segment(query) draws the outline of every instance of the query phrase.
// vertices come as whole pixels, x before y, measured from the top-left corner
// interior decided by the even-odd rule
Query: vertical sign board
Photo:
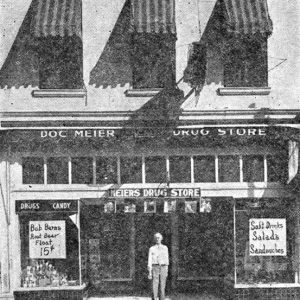
[[[35,259],[66,259],[66,234],[65,221],[29,221],[29,254],[30,258]]]
[[[259,219],[249,219],[249,250],[250,256],[286,256],[286,219]]]

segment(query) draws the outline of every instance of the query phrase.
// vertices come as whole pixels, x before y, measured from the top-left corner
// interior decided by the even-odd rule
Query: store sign
[[[47,129],[39,131],[39,137],[43,139],[64,139],[68,138],[71,139],[105,139],[118,138],[127,135],[131,135],[136,138],[153,137],[157,136],[157,128],[145,128],[125,129],[127,128],[119,129],[105,129],[101,128],[97,129],[93,128],[89,129]],[[204,127],[202,128],[177,128],[174,130],[172,132],[173,137],[190,137],[194,138],[196,137],[239,136],[267,136],[267,128],[263,127]]]
[[[77,212],[78,210],[78,202],[75,200],[19,200],[17,201],[16,202],[16,213],[20,213],[41,212]]]
[[[65,221],[29,221],[29,255],[31,259],[66,259],[66,236]]]
[[[250,256],[286,256],[286,219],[249,219],[249,250]]]
[[[182,198],[191,197],[191,198],[195,197],[197,198],[201,196],[201,189],[199,188],[145,188],[129,189],[123,188],[125,189],[112,189],[108,190],[107,195],[107,197],[111,197],[116,198],[120,197],[121,198],[127,197],[131,198],[146,197],[158,197],[179,198],[184,197]]]

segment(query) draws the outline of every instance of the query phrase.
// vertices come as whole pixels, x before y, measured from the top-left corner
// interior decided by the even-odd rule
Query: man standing
[[[168,273],[169,258],[168,247],[162,244],[161,244],[163,237],[159,232],[154,235],[154,239],[156,244],[149,249],[148,262],[149,279],[152,279],[153,291],[153,300],[157,300],[159,283],[160,283],[160,300],[165,300],[165,291],[166,281]]]

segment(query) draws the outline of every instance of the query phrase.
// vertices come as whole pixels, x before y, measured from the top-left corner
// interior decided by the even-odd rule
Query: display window
[[[95,284],[105,281],[128,279],[132,278],[132,260],[135,258],[131,255],[133,246],[132,241],[132,222],[134,213],[119,213],[109,214],[104,211],[106,202],[101,205],[89,205],[83,207],[82,216],[82,225],[83,239],[87,241],[87,248],[88,262],[87,277],[89,281]]]
[[[59,213],[33,213],[29,214],[20,214],[21,259],[21,267],[22,271],[20,284],[22,288],[26,288],[74,286],[80,284],[79,257],[78,227],[72,220],[69,214]]]
[[[227,199],[216,199],[206,199],[209,203],[209,212],[205,213],[183,213],[179,214],[179,262],[178,273],[179,279],[199,279],[203,278],[225,276],[233,272],[233,246],[234,242],[233,233],[233,212],[232,203]]]
[[[286,200],[276,199],[240,199],[236,201],[235,211],[236,253],[236,284],[270,284],[295,283],[297,270],[296,265],[295,233],[296,227],[295,203],[290,199]]]

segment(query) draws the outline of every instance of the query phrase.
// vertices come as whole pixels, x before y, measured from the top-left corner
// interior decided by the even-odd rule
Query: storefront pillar
[[[171,217],[171,255],[172,259],[171,278],[171,284],[172,290],[176,289],[177,274],[178,266],[178,249],[179,251],[178,242],[178,215],[176,214],[172,214]]]
[[[300,202],[300,198],[299,196],[296,200],[296,204],[297,220],[297,226],[295,226],[295,257],[294,261],[295,279],[295,283],[300,283],[299,274],[300,255]]]
[[[10,221],[9,216],[8,185],[7,183],[8,181],[7,177],[8,173],[8,163],[3,159],[0,163],[0,199],[1,197],[0,204],[0,234],[1,256],[0,254],[1,260],[1,268],[0,272],[1,276],[1,288],[0,293],[10,293],[10,279],[9,272],[10,268],[9,263],[9,225]]]

